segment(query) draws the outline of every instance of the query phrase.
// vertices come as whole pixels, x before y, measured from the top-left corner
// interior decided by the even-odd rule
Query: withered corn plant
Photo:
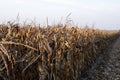
[[[102,51],[114,41],[119,35],[117,31],[98,30],[92,29],[82,29],[75,27],[71,27],[56,25],[47,27],[47,28],[28,25],[20,26],[17,24],[13,24],[9,22],[7,25],[3,24],[0,25],[0,79],[7,80],[79,80],[82,73],[87,69],[90,64],[94,63],[97,54],[98,54]]]

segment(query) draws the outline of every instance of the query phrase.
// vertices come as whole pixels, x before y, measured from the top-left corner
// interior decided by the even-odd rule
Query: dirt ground
[[[87,69],[87,72],[85,74],[80,80],[120,80],[120,37],[110,46],[109,46],[107,50],[98,57],[96,61],[88,71]]]

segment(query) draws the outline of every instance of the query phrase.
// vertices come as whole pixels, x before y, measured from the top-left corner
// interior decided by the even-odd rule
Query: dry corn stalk
[[[40,27],[32,27],[32,25],[25,25],[20,27],[17,25],[12,24],[14,23],[9,23],[9,25],[0,25],[0,75],[3,79],[18,80],[78,80],[80,79],[80,75],[85,71],[90,64],[94,62],[95,59],[97,54],[101,52],[105,48],[119,36],[119,33],[115,31],[100,30],[88,29],[83,29],[72,27],[67,27],[67,25],[63,26],[64,25],[55,25],[51,27],[44,28]]]

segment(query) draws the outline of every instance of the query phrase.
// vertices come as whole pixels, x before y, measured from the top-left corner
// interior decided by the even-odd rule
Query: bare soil
[[[84,75],[80,80],[120,80],[120,36],[112,45],[108,47],[108,48],[105,52],[100,54],[100,55],[97,59],[96,61],[88,71],[87,69],[87,71]]]

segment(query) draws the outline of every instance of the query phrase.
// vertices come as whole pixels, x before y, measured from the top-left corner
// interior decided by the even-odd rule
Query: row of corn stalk
[[[9,25],[1,24],[0,27],[0,79],[9,80],[79,80],[81,75],[88,66],[89,66],[92,62],[93,64],[97,54],[104,50],[105,48],[111,44],[111,42],[115,40],[119,35],[117,31],[98,30],[90,29],[82,29],[75,27],[69,27],[57,25],[47,27],[47,28],[38,27],[36,26],[32,27],[31,25],[26,25],[22,26],[16,25],[9,23]]]

